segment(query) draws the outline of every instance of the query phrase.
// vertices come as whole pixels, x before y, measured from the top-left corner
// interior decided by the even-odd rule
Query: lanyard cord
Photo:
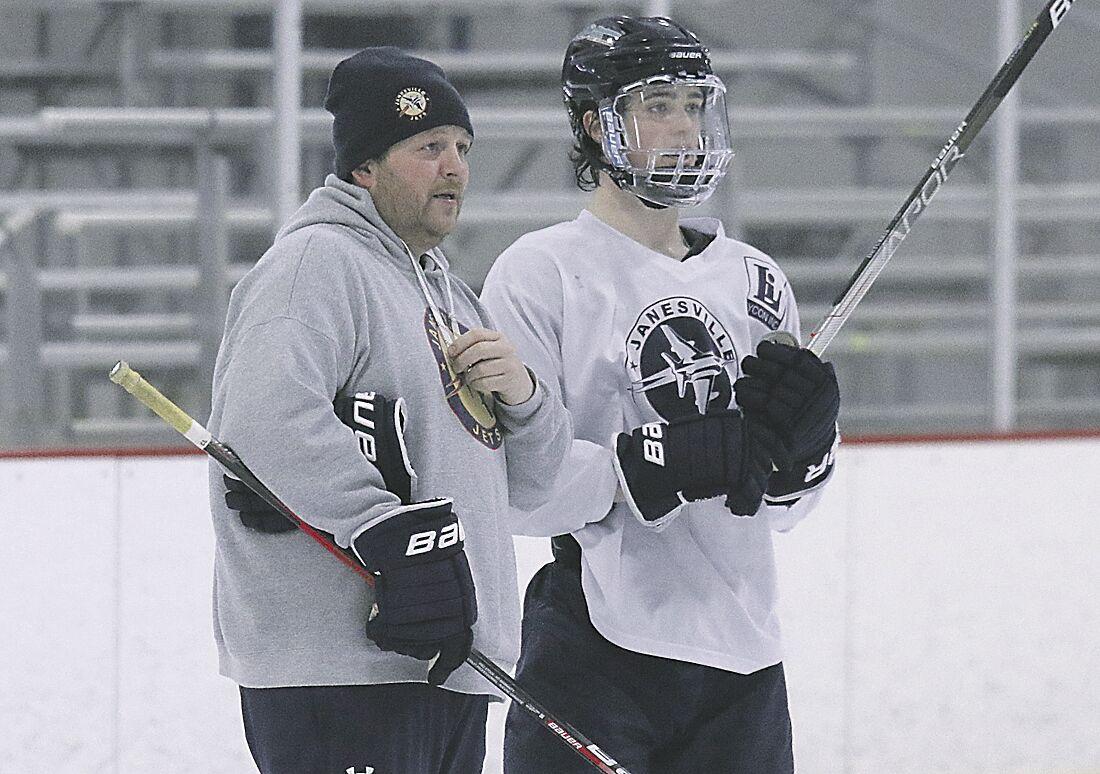
[[[408,255],[412,263],[420,288],[439,331],[439,335],[443,338],[445,344],[448,348],[460,334],[455,315],[452,288],[448,272],[442,270],[447,297],[450,326],[445,324],[441,313],[432,296],[422,267],[408,246],[402,241]],[[492,413],[492,397],[474,392],[473,396],[487,412]],[[447,398],[465,388],[463,378],[460,374],[454,376],[452,384],[453,393],[449,392]],[[450,358],[445,352],[444,357],[450,369]],[[439,261],[432,255],[431,257],[439,266]]]
[[[422,293],[444,341],[449,346],[459,334],[456,321],[451,283],[447,272],[443,271],[444,282],[446,290],[449,318],[451,322],[450,327],[446,324],[440,311],[433,298],[423,270],[418,259],[413,255],[410,248],[402,241],[404,247],[410,259]]]

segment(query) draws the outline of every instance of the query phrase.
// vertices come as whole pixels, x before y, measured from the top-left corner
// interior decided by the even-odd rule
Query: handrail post
[[[8,338],[7,357],[0,368],[0,445],[33,446],[40,444],[46,425],[46,407],[45,370],[42,357],[43,332],[41,288],[33,254],[16,249],[13,236],[37,217],[35,210],[16,212],[0,226],[0,258],[7,269],[6,301]]]
[[[1018,359],[1018,216],[1016,204],[1018,189],[1020,115],[1020,93],[1017,87],[1006,95],[995,118],[994,173],[993,266],[991,290],[992,319],[991,332],[991,391],[993,429],[998,432],[1008,432],[1017,425]],[[1019,0],[1000,0],[1000,15],[998,57],[1007,57],[1015,46],[1019,35]]]
[[[201,355],[200,372],[202,376],[204,405],[195,413],[205,417],[209,411],[210,388],[212,384],[215,363],[222,336],[228,303],[229,232],[226,218],[229,184],[229,170],[227,158],[213,149],[207,139],[200,137],[196,152],[198,193],[197,243],[199,247],[200,280],[197,289],[195,310],[196,330],[200,344]]]
[[[273,18],[275,64],[273,98],[273,111],[276,165],[275,184],[275,229],[286,223],[301,204],[300,180],[301,174],[301,84],[302,47],[301,26],[302,17],[301,0],[279,0]]]

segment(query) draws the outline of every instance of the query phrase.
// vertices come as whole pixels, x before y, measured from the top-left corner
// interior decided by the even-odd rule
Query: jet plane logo
[[[627,338],[627,368],[631,378],[630,392],[637,398],[643,397],[664,420],[695,414],[704,414],[712,402],[720,408],[729,407],[732,394],[732,382],[736,379],[738,358],[732,340],[719,320],[699,301],[686,297],[675,297],[655,302],[642,312]]]
[[[427,115],[430,99],[428,95],[423,89],[416,87],[410,87],[402,90],[396,97],[394,102],[398,115],[416,121],[422,120]]]

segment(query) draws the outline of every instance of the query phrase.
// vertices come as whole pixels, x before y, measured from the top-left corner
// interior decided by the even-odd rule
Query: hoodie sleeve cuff
[[[522,403],[510,405],[497,400],[496,405],[498,419],[510,430],[523,425],[541,408],[545,401],[546,387],[532,370],[527,368],[534,384],[534,389],[531,396]]]

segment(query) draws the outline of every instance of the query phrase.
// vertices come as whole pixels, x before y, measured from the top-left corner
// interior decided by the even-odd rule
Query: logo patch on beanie
[[[408,87],[399,92],[395,99],[395,105],[399,115],[415,121],[422,119],[426,116],[430,99],[426,92],[418,87]]]

